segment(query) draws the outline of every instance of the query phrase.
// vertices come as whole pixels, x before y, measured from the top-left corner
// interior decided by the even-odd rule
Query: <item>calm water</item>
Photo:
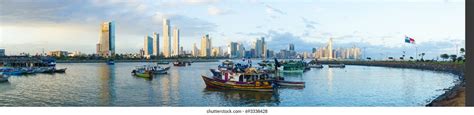
[[[306,81],[306,88],[299,89],[283,88],[274,93],[270,93],[239,91],[226,91],[207,89],[200,75],[211,75],[208,69],[217,67],[219,62],[210,63],[195,63],[191,66],[183,67],[172,67],[167,75],[161,75],[151,79],[133,77],[130,72],[134,67],[145,63],[118,63],[112,66],[97,63],[71,64],[57,64],[59,68],[68,67],[66,74],[39,74],[27,76],[11,76],[8,83],[0,83],[0,106],[423,106],[443,93],[443,89],[451,87],[457,81],[457,77],[451,74],[419,70],[361,66],[347,66],[343,69],[333,68],[313,69],[303,74],[285,74],[286,79],[296,81]]]

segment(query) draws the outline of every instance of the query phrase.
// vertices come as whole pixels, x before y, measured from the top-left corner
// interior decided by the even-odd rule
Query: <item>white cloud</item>
[[[213,6],[209,6],[208,9],[208,14],[216,16],[214,15],[223,15],[231,13],[231,11],[227,9],[223,9]]]

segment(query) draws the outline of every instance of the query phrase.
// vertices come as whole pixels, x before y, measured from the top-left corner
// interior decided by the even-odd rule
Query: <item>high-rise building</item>
[[[236,42],[230,42],[228,46],[228,50],[229,58],[238,58],[240,53],[238,50],[238,43]]]
[[[159,34],[156,32],[154,32],[153,35],[153,55],[157,56],[161,55],[160,54],[159,45],[160,47],[159,42]]]
[[[332,42],[332,38],[329,38],[327,49],[328,53],[328,59],[333,59],[333,53]]]
[[[145,36],[144,41],[144,49],[143,47],[144,51],[144,56],[147,57],[151,57],[149,56],[153,55],[154,50],[153,43],[154,45],[153,38],[149,36]]]
[[[243,43],[240,43],[237,45],[238,49],[237,47],[239,54],[239,58],[242,58],[246,56],[245,49],[243,45]]]
[[[261,58],[263,54],[263,43],[262,39],[258,39],[258,37],[255,42],[254,48],[255,50],[255,57],[257,58]]]
[[[0,47],[0,56],[5,56],[5,49],[1,49]]]
[[[197,57],[201,55],[200,54],[199,50],[196,45],[196,43],[194,43],[192,47],[192,49],[191,53],[193,57]]]
[[[202,37],[201,42],[201,47],[200,51],[201,57],[206,57],[210,56],[211,52],[211,46],[212,48],[211,42],[211,38],[210,40],[209,34],[206,34],[206,35]]]
[[[263,58],[267,58],[267,45],[265,41],[265,38],[263,37],[261,38],[262,44],[262,55],[261,53],[262,57]]]
[[[180,53],[180,49],[179,51],[180,46],[179,29],[176,27],[174,27],[173,32],[173,43],[172,56],[178,56]]]
[[[99,43],[96,45],[97,49],[96,51],[99,56],[108,57],[115,55],[115,26],[114,22],[103,22],[101,25],[101,30],[99,39]]]
[[[289,44],[289,50],[291,51],[295,51],[294,48],[294,44]]]
[[[171,55],[171,45],[170,28],[170,24],[169,26],[170,22],[169,19],[164,18],[163,21],[163,53],[164,57],[170,57]]]

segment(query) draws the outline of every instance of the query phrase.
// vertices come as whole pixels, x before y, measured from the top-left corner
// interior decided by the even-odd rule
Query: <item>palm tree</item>
[[[444,62],[444,60],[449,58],[449,55],[447,54],[441,54],[440,56],[443,60]]]
[[[421,61],[424,61],[423,57],[425,54],[426,53],[422,53],[420,54],[421,58]]]
[[[451,55],[450,56],[450,57],[454,63],[456,61],[457,55],[453,55],[455,54]]]

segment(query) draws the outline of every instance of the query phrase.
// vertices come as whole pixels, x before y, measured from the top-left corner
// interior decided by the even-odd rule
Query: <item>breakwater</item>
[[[321,64],[337,64],[342,63],[348,65],[353,65],[376,66],[387,67],[402,68],[406,68],[426,70],[445,72],[454,74],[458,76],[459,80],[456,85],[448,89],[446,92],[435,99],[425,106],[465,106],[465,76],[464,78],[465,64],[460,64],[448,62],[425,62],[403,61],[322,61]]]

